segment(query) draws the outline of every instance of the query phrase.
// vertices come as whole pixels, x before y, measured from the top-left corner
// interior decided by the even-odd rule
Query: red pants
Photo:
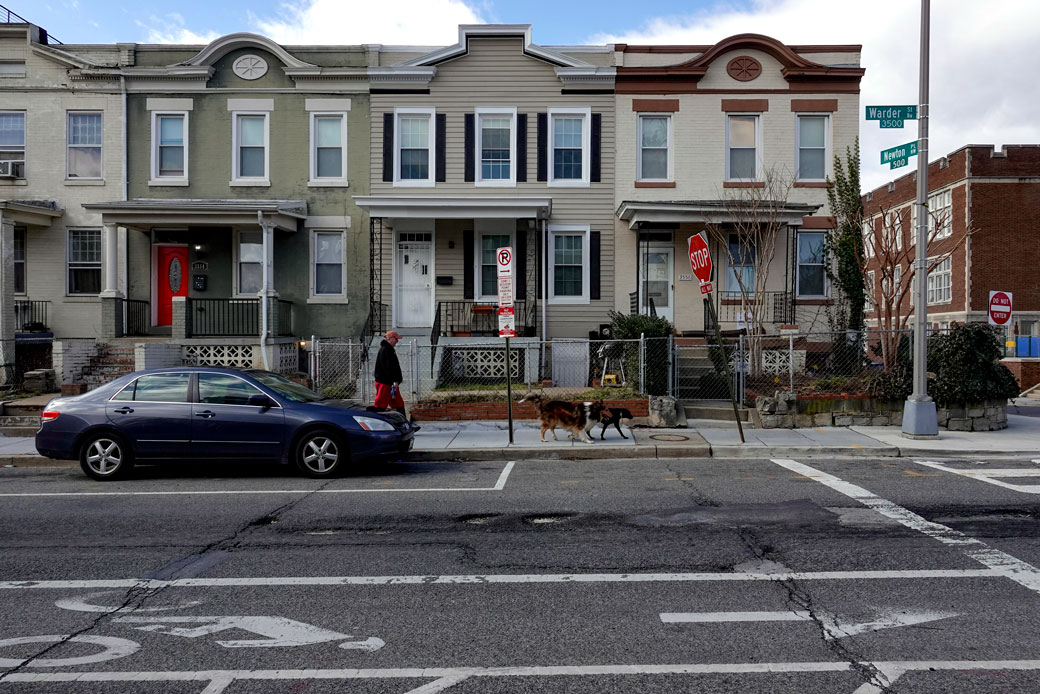
[[[393,390],[393,385],[376,382],[375,387],[376,392],[374,406],[378,408],[404,408],[404,402],[399,389]]]

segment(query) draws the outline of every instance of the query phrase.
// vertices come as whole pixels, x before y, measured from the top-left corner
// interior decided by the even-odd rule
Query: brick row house
[[[0,219],[3,223],[3,340],[54,339],[54,363],[62,380],[82,381],[90,361],[105,349],[123,350],[130,369],[191,361],[294,371],[300,366],[298,345],[313,336],[367,337],[391,327],[429,344],[465,343],[495,334],[494,249],[507,244],[515,249],[517,331],[527,338],[586,340],[609,322],[609,311],[657,313],[671,320],[679,333],[695,335],[706,329],[702,298],[687,276],[686,240],[713,219],[724,231],[730,222],[720,213],[730,192],[761,189],[767,170],[783,169],[792,177],[789,196],[769,203],[784,229],[769,274],[767,332],[793,322],[822,328],[820,308],[831,300],[819,256],[827,218],[824,186],[833,155],[854,142],[858,123],[859,46],[788,46],[757,34],[732,37],[712,46],[647,47],[618,45],[547,47],[533,43],[530,25],[461,25],[457,44],[445,47],[283,46],[256,34],[233,34],[204,45],[58,45],[32,24],[0,24]],[[750,273],[714,238],[718,311],[725,328],[738,327],[732,283]]]

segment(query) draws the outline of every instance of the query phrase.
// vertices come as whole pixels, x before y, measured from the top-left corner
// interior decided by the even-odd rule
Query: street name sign
[[[896,120],[900,121],[917,119],[917,105],[883,106],[868,106],[865,107],[866,115],[866,120],[876,120],[880,121],[891,120]]]
[[[916,156],[918,152],[918,143],[916,141],[881,151],[881,164],[903,160],[905,166],[905,160],[912,156]]]
[[[996,326],[1006,326],[1010,325],[1012,316],[1012,293],[1000,291],[990,291],[989,296],[989,324]]]

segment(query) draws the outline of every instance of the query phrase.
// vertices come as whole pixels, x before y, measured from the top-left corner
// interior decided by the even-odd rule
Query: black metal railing
[[[20,331],[39,332],[46,331],[48,327],[48,309],[49,301],[17,300],[14,302],[15,322],[16,329]]]
[[[631,315],[635,315],[639,313],[638,296],[638,292],[630,292],[629,295],[629,307]]]
[[[210,336],[258,336],[260,328],[260,299],[211,299],[189,298],[186,303],[189,336],[205,337]]]
[[[126,334],[129,336],[141,336],[148,335],[150,331],[151,316],[150,305],[149,301],[143,300],[131,300],[129,299],[124,301],[124,309],[126,313]]]
[[[439,325],[441,336],[498,336],[498,304],[494,302],[462,301],[439,301],[435,320]],[[529,302],[525,300],[514,301],[514,317],[517,335],[534,335],[536,323],[536,302]]]
[[[761,310],[756,310],[750,305],[755,303],[750,296],[747,302],[742,301],[742,294],[738,291],[725,291],[719,293],[719,302],[718,313],[720,322],[738,322],[742,311],[750,312],[754,310],[764,323],[779,324],[788,324],[793,322],[794,311],[793,296],[788,292],[763,292],[761,299],[762,303]]]
[[[367,330],[366,334],[382,335],[389,329],[390,315],[390,308],[387,304],[379,302],[370,302],[370,310],[368,320],[366,324]]]
[[[277,336],[293,336],[293,304],[291,301],[278,299],[278,315]]]

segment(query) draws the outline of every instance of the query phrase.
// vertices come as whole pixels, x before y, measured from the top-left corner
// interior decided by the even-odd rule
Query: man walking
[[[375,399],[374,406],[379,409],[387,409],[392,408],[406,416],[404,402],[400,392],[400,384],[403,379],[400,365],[394,348],[400,339],[400,335],[394,330],[388,330],[381,342],[374,368],[375,392]]]

